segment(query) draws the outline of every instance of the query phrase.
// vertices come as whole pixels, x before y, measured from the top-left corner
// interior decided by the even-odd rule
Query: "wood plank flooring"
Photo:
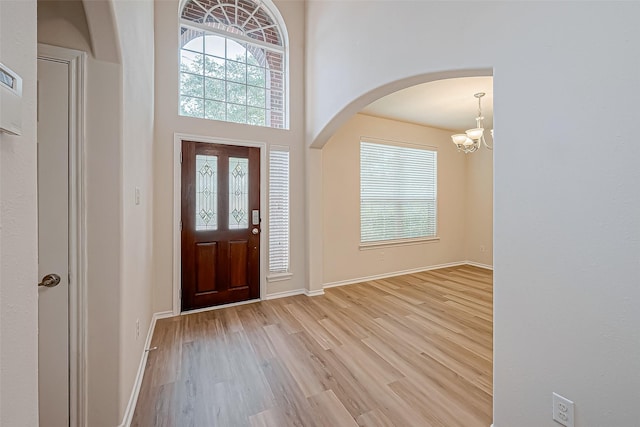
[[[150,352],[132,426],[221,427],[274,427],[297,426],[311,427],[404,426],[489,427],[492,416],[492,272],[471,266],[460,266],[327,289],[324,296],[311,297],[297,296],[161,320],[157,323],[152,343],[159,348]]]

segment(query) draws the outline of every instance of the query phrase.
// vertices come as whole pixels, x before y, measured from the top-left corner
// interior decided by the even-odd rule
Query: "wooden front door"
[[[182,148],[182,311],[260,298],[260,148],[233,146],[187,141],[182,141]]]

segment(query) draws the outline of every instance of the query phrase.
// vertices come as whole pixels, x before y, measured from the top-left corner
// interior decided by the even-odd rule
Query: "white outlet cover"
[[[567,427],[574,427],[574,402],[554,392],[552,395],[553,407],[553,420]]]

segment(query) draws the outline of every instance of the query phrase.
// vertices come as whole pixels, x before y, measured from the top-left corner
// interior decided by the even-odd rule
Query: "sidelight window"
[[[270,151],[269,168],[269,272],[272,274],[281,274],[288,273],[290,263],[289,256],[290,252],[289,219],[290,208],[289,199],[289,152],[287,147],[272,147]]]

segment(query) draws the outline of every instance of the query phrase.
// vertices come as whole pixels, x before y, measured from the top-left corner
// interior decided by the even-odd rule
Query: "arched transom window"
[[[250,0],[187,0],[181,10],[180,50],[180,115],[277,128],[287,128],[286,87],[286,33],[275,18],[276,10],[269,10],[263,0],[256,3]]]

